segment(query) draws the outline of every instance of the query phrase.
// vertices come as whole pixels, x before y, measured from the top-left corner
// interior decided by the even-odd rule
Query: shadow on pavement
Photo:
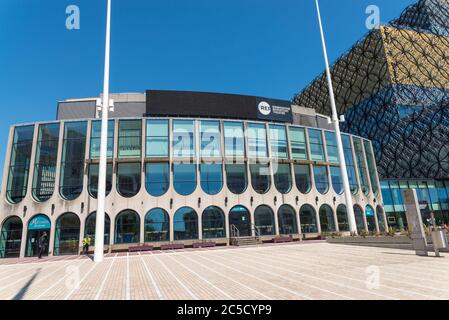
[[[40,273],[41,269],[40,267],[31,278],[19,291],[12,299],[13,300],[22,300],[29,288],[34,281],[38,274]]]

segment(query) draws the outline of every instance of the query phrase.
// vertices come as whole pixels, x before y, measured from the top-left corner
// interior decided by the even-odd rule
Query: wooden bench
[[[178,244],[164,244],[160,246],[160,249],[163,250],[171,250],[180,249],[184,249],[184,244],[180,243]]]
[[[153,246],[149,245],[144,245],[140,246],[132,246],[128,248],[128,252],[136,252],[147,251],[151,251],[153,250]]]
[[[294,239],[290,236],[280,236],[278,237],[274,237],[273,239],[273,243],[279,243],[292,242],[293,240]]]
[[[214,242],[209,241],[205,242],[196,242],[192,244],[192,247],[195,248],[200,248],[215,247],[216,245],[216,243]]]

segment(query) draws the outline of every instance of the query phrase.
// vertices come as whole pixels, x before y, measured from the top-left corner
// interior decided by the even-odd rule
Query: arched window
[[[350,231],[346,206],[344,204],[340,204],[337,208],[337,222],[338,220],[339,231],[343,232],[346,231]]]
[[[124,197],[129,198],[135,196],[139,191],[141,187],[141,163],[117,163],[117,192]]]
[[[261,205],[256,208],[254,215],[255,224],[259,232],[259,235],[272,235],[276,234],[274,216],[273,210],[269,207],[265,205]]]
[[[175,191],[179,194],[185,196],[192,194],[195,191],[197,183],[196,176],[196,172],[197,168],[196,164],[188,163],[174,163],[173,166],[173,182]]]
[[[329,188],[329,184],[327,171],[327,167],[325,166],[314,166],[313,171],[314,169],[314,175],[316,188],[318,192],[322,194],[326,194],[328,192]]]
[[[64,133],[63,148],[61,164],[60,189],[60,193],[63,198],[67,200],[74,200],[82,193],[83,187],[84,166],[85,160],[85,148],[86,140],[87,122],[67,122],[64,126]]]
[[[332,184],[334,191],[338,194],[342,194],[344,190],[343,185],[343,183],[341,177],[341,172],[340,167],[332,166],[331,165],[330,169]]]
[[[145,242],[170,241],[170,224],[169,217],[168,213],[164,210],[160,208],[154,208],[147,213],[145,217],[145,230],[144,228],[145,236]]]
[[[316,213],[314,209],[314,208],[307,204],[306,204],[301,207],[300,212],[300,219],[301,229],[302,233],[314,233],[318,232],[317,225]]]
[[[6,219],[3,223],[1,231],[0,246],[0,258],[16,258],[20,256],[21,240],[22,236],[23,228],[22,220],[17,216],[13,216]]]
[[[291,206],[287,205],[283,205],[279,208],[278,212],[278,216],[279,232],[282,235],[286,235],[297,234],[298,232],[296,213],[294,209]]]
[[[80,223],[80,221],[77,215],[73,213],[65,213],[59,217],[56,223],[56,230],[54,248],[54,255],[78,254],[79,252]]]
[[[215,195],[219,193],[222,189],[223,185],[223,181],[222,164],[220,163],[201,163],[200,166],[200,177],[202,190],[206,193],[210,195]]]
[[[203,239],[222,238],[226,238],[225,223],[225,219],[223,211],[219,208],[215,206],[209,206],[203,211],[202,216],[202,235]]]
[[[182,207],[176,211],[173,220],[174,240],[185,240],[198,239],[198,217],[196,211],[189,207]]]
[[[25,256],[29,257],[33,257],[38,255],[38,241],[41,236],[45,233],[47,234],[47,245],[45,251],[42,255],[48,255],[48,250],[49,246],[48,246],[50,235],[51,224],[50,220],[46,215],[42,214],[38,214],[33,217],[28,221],[27,236],[26,249]]]
[[[277,191],[283,194],[287,194],[291,189],[292,185],[292,178],[289,164],[283,164],[277,163],[279,164],[273,164],[274,181]]]
[[[91,197],[96,198],[97,198],[98,192],[98,186],[99,168],[99,164],[90,164],[89,166],[88,181],[88,191]],[[113,167],[112,163],[108,163],[107,165],[106,186],[106,196],[109,194],[112,188],[112,175]]]
[[[247,177],[246,164],[226,164],[226,170],[227,186],[230,191],[235,194],[241,194],[246,191],[247,185]]]
[[[84,237],[88,237],[91,238],[91,245],[92,247],[95,243],[96,227],[96,212],[92,212],[86,219],[85,224],[85,228]],[[109,215],[105,213],[104,226],[104,245],[109,245],[110,239],[110,219]]]
[[[376,231],[375,214],[374,209],[369,205],[367,205],[365,209],[365,213],[366,217],[367,225],[369,231]]]
[[[356,223],[357,230],[358,232],[367,230],[365,228],[365,224],[363,215],[363,211],[358,205],[354,205],[354,212]]]
[[[377,206],[376,208],[376,212],[379,228],[380,231],[382,232],[386,231],[386,225],[384,219],[383,210],[381,206]]]
[[[14,128],[14,134],[11,153],[7,186],[6,194],[8,201],[15,204],[21,202],[25,196],[27,191],[29,170],[30,165],[34,131],[34,125],[30,126],[22,126]]]
[[[239,236],[251,236],[251,219],[250,214],[247,208],[243,207],[244,206],[237,205],[230,210],[229,215],[229,221],[231,236],[234,228],[238,230]]]
[[[327,205],[322,205],[319,210],[320,223],[321,227],[321,232],[334,232],[336,231],[334,217],[333,212],[331,207]]]
[[[271,179],[270,166],[267,164],[250,164],[251,184],[254,191],[260,194],[264,194],[268,192],[271,186]]]
[[[60,123],[52,123],[50,124],[43,124],[39,125],[39,130],[36,151],[32,192],[35,199],[42,202],[50,199],[54,192],[56,172],[59,137]]]
[[[297,188],[301,193],[306,194],[310,192],[312,185],[311,181],[310,166],[306,164],[294,164],[294,169],[296,185]]]
[[[155,163],[151,162],[146,164],[145,179],[146,189],[149,194],[155,197],[158,197],[163,195],[168,191],[170,183],[170,167],[168,162]]]
[[[120,214],[116,217],[115,230],[115,239],[114,243],[118,244],[133,243],[139,243],[140,239],[140,217],[135,211],[127,209],[119,213]]]

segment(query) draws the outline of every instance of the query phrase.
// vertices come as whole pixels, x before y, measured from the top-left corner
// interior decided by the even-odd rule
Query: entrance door
[[[46,249],[43,255],[48,255],[50,236],[50,226],[51,226],[49,218],[47,216],[40,214],[31,219],[28,224],[27,238],[26,247],[26,257],[33,257],[38,256],[38,252],[39,250],[38,245],[38,241],[45,231],[47,234],[47,244]]]
[[[45,256],[49,255],[48,254],[49,246],[50,233],[50,229],[40,229],[36,230],[28,230],[27,241],[26,256],[29,257],[37,257],[38,255],[39,250],[38,245],[38,241],[39,239],[43,234],[45,231],[47,234],[47,245],[45,250],[42,255]]]
[[[241,206],[237,206],[233,208],[232,208],[229,214],[229,224],[231,225],[235,225],[239,231],[239,235],[242,236],[251,236],[251,221],[249,212],[245,207]]]

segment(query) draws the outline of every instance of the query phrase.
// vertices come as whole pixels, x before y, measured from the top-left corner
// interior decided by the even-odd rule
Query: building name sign
[[[288,102],[284,101],[267,99],[257,98],[256,102],[257,104],[257,118],[261,120],[268,120],[286,122],[292,122],[292,113],[291,106]]]

